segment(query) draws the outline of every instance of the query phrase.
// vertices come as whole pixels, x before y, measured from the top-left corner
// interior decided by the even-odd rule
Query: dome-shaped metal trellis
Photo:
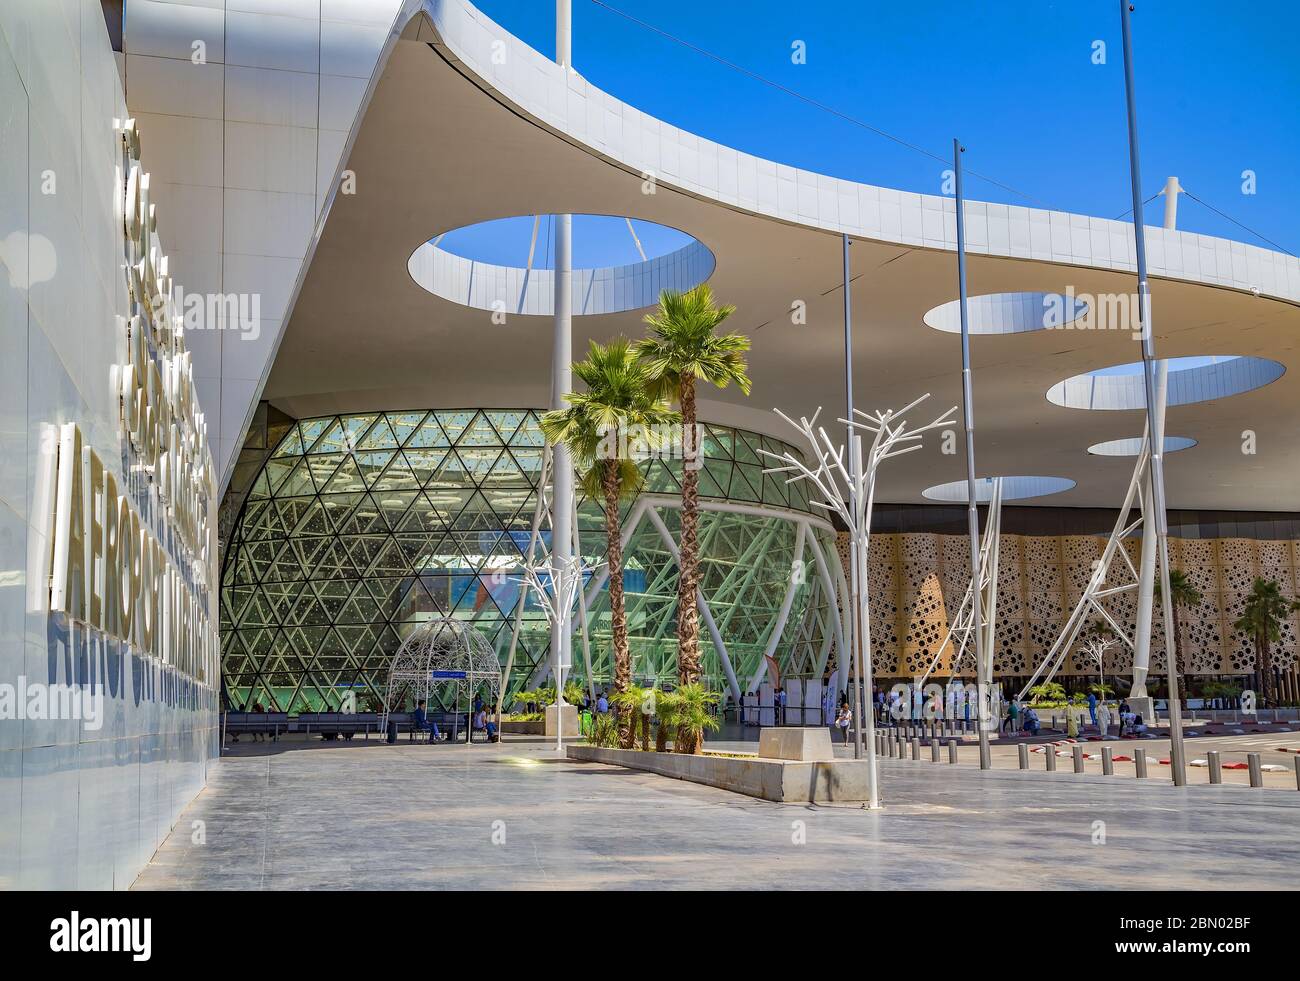
[[[384,713],[382,724],[386,728],[388,713],[399,711],[408,693],[416,703],[422,699],[429,701],[439,688],[453,686],[456,698],[468,697],[482,685],[489,689],[488,704],[495,703],[501,682],[500,664],[496,653],[488,641],[465,621],[452,617],[443,617],[418,624],[397,650],[390,665],[384,696]]]

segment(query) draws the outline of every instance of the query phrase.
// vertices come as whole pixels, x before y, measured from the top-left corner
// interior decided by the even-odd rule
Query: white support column
[[[563,396],[572,390],[572,328],[571,313],[572,293],[571,248],[572,215],[558,215],[555,222],[555,308],[552,373],[552,409],[562,409],[565,405]],[[553,447],[552,557],[555,570],[564,570],[572,554],[572,516],[574,505],[574,476],[571,454],[563,444]],[[551,641],[552,672],[557,688],[557,701],[562,701],[558,693],[562,692],[565,670],[571,663],[571,635],[557,624],[552,626]],[[556,584],[557,591],[563,593],[562,584]]]
[[[1165,196],[1164,209],[1164,229],[1172,231],[1176,229],[1178,195],[1183,192],[1177,176],[1169,176],[1164,188],[1160,193]]]
[[[1157,524],[1153,513],[1152,470],[1148,462],[1141,487],[1141,499],[1143,519],[1137,610],[1134,639],[1133,676],[1130,698],[1148,698],[1146,680],[1149,672],[1158,546],[1156,530]],[[1165,414],[1167,398],[1167,364],[1159,361],[1156,367],[1156,424],[1158,432],[1152,438],[1150,445],[1163,447]]]
[[[985,636],[984,648],[985,654],[984,662],[976,667],[978,682],[991,689],[992,682],[994,653],[996,649],[997,629],[998,571],[1000,552],[1000,532],[1002,509],[1003,477],[993,478],[993,484],[987,517],[986,535],[988,540],[985,575],[986,579],[983,608]]]
[[[806,533],[806,524],[799,522],[796,534],[796,540],[792,557],[788,584],[764,653],[764,658],[759,664],[749,686],[751,690],[757,686],[766,668],[766,660],[774,655],[783,634],[799,583],[795,573],[796,563],[802,563]]]
[[[572,214],[556,215],[554,234],[554,322],[552,380],[552,410],[565,408],[564,396],[572,390]],[[572,556],[572,518],[575,497],[573,465],[568,447],[555,446],[552,509],[552,558],[554,571],[566,569]],[[552,670],[556,686],[557,704],[563,704],[564,669],[571,663],[571,633],[557,624],[552,626],[551,637]],[[556,0],[556,61],[560,66],[571,67],[571,0]],[[562,583],[555,583],[556,595],[563,595]]]
[[[556,51],[555,60],[558,65],[572,68],[571,56],[572,21],[570,0],[556,0]]]
[[[1151,513],[1150,471],[1148,467],[1142,479],[1140,491],[1141,510],[1143,514],[1137,607],[1135,625],[1132,679],[1130,697],[1147,697],[1146,681],[1149,670],[1150,648],[1152,629],[1155,571],[1157,550],[1155,523]]]
[[[837,601],[839,593],[836,587],[836,580],[831,576],[827,559],[815,532],[810,529],[809,545],[826,595],[833,628],[833,635],[837,650],[840,654],[842,671],[845,666],[844,653],[847,649],[845,632]],[[818,666],[818,673],[824,671],[826,657],[823,655]]]

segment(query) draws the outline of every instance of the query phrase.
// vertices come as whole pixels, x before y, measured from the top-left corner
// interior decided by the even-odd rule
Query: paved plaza
[[[1300,853],[1300,793],[1268,792],[1236,786],[1174,788],[1165,780],[1019,772],[882,760],[885,809],[873,813],[854,805],[780,805],[638,771],[560,759],[547,743],[522,739],[498,745],[459,746],[387,745],[375,741],[238,744],[216,767],[212,777],[134,885],[138,889],[275,889],[636,888],[669,889],[1111,888],[1228,889],[1294,888]]]

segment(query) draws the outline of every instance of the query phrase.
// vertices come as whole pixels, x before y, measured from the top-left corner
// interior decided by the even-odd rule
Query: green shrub
[[[619,733],[616,717],[611,713],[599,713],[594,716],[592,733],[588,739],[588,744],[598,748],[619,748]]]

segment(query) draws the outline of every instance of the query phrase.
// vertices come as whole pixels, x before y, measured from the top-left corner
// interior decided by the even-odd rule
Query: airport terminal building
[[[624,223],[637,252],[572,265],[572,351],[622,335],[639,337],[660,293],[707,283],[734,311],[726,326],[751,337],[749,397],[734,389],[701,391],[701,636],[706,681],[733,696],[759,688],[772,661],[789,680],[846,679],[847,533],[802,485],[767,472],[771,456],[807,450],[782,416],[843,415],[843,242],[850,240],[858,406],[901,406],[928,392],[937,411],[961,404],[952,198],[860,184],[753,157],[646,115],[514,37],[465,0],[30,0],[0,5],[0,349],[1,567],[0,708],[0,886],[125,889],[206,780],[224,707],[317,712],[372,693],[413,625],[447,614],[467,621],[496,649],[512,692],[548,682],[551,628],[518,579],[532,543],[548,544],[552,464],[538,420],[551,405],[557,257],[547,252],[556,216],[573,216],[573,236]],[[1126,222],[994,203],[966,203],[980,475],[1000,479],[994,676],[1013,688],[1035,672],[1085,591],[1124,507],[1143,433],[1144,403],[1132,332],[1100,323],[1111,299],[1134,291],[1134,235]],[[1293,450],[1300,391],[1300,260],[1281,252],[1170,228],[1147,229],[1156,334],[1168,368],[1166,459],[1172,566],[1185,572],[1202,601],[1181,611],[1183,670],[1195,679],[1247,678],[1258,669],[1254,641],[1233,626],[1257,577],[1300,595],[1300,455]],[[869,557],[871,662],[877,679],[967,674],[950,632],[972,576],[962,451],[928,434],[922,449],[881,468]],[[635,677],[674,680],[681,460],[643,460],[645,487],[623,510],[625,581]],[[595,574],[586,582],[572,677],[596,688],[612,683],[608,584]],[[1271,653],[1280,698],[1297,700],[1297,616],[1292,613]],[[575,543],[595,567],[607,550],[601,504],[578,496]],[[1134,591],[1102,597],[1107,613],[1130,631],[1140,612]],[[504,263],[480,230],[519,236],[521,263]],[[1142,533],[1123,536],[1114,569],[1141,566]],[[1117,647],[1102,667],[1111,676],[1132,674],[1132,651]],[[1059,674],[1094,677],[1098,666],[1075,650]],[[1164,662],[1158,618],[1149,650],[1153,677]]]

